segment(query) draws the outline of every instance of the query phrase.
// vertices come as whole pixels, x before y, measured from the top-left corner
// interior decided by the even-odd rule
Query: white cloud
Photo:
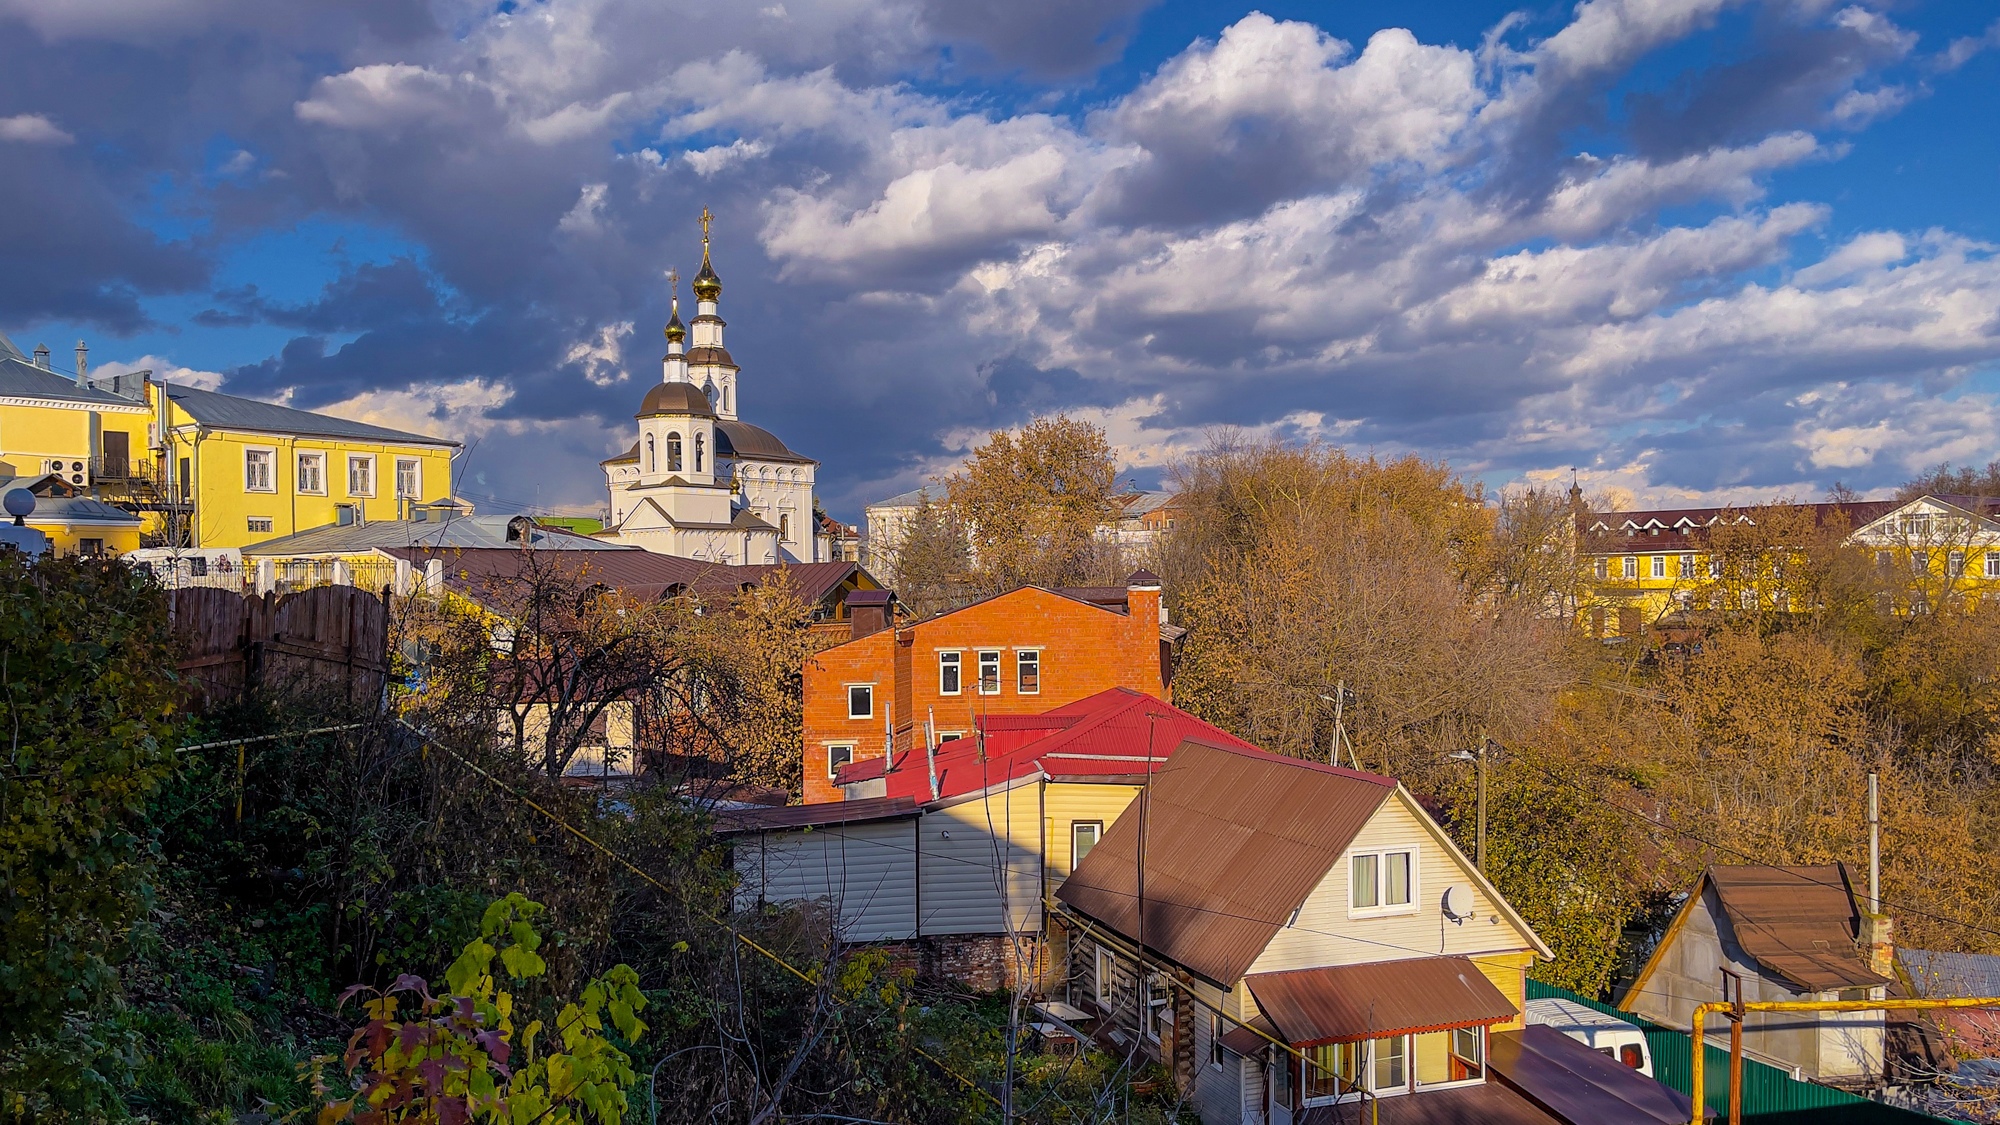
[[[604,183],[585,184],[580,190],[576,203],[558,222],[558,229],[564,233],[579,236],[604,234],[604,218],[608,185]]]
[[[458,116],[459,99],[454,79],[421,66],[401,63],[364,65],[317,81],[310,96],[294,105],[299,120],[346,130],[386,130],[417,122],[441,120]]]
[[[47,116],[39,114],[19,114],[0,118],[0,142],[51,145],[66,145],[74,142],[74,136],[53,123]]]
[[[767,155],[772,148],[768,142],[739,138],[726,145],[718,145],[703,149],[683,151],[681,157],[697,175],[708,178],[728,169]]]
[[[586,379],[598,386],[609,386],[625,380],[627,374],[623,369],[623,341],[634,333],[634,322],[625,320],[599,326],[594,335],[573,343],[564,355],[564,363],[582,365]]]
[[[154,381],[205,390],[219,390],[225,378],[222,373],[195,369],[180,365],[158,355],[148,354],[131,361],[108,361],[92,365],[91,374],[92,378],[104,378],[146,370],[154,371]]]

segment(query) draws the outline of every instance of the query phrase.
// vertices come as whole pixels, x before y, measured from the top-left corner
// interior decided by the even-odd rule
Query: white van
[[[1648,1042],[1642,1030],[1633,1024],[1566,998],[1528,999],[1524,1018],[1527,1023],[1548,1026],[1651,1078],[1654,1074]]]

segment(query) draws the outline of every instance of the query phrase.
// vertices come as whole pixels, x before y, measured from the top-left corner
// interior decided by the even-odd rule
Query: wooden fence
[[[250,690],[342,690],[350,703],[365,704],[380,697],[388,670],[388,611],[381,596],[353,586],[322,586],[287,594],[245,595],[222,589],[190,588],[171,591],[173,623],[183,647],[179,668],[194,708],[234,700]]]

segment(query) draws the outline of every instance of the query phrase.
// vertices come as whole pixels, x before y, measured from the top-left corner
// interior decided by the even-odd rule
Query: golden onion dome
[[[664,335],[669,342],[682,342],[686,336],[686,328],[678,314],[678,304],[677,296],[674,300],[672,314],[664,329]]]
[[[719,277],[713,270],[705,239],[702,266],[693,281],[692,288],[698,300],[714,302],[719,299],[722,287]]]

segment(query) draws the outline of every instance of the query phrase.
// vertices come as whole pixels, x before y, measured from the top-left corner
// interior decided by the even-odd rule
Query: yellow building
[[[1911,500],[1579,513],[1577,545],[1583,590],[1578,616],[1592,637],[1638,637],[1650,628],[1692,611],[1786,612],[1807,608],[1815,554],[1831,548],[1850,551],[1869,570],[1882,608],[1895,613],[1972,609],[2000,590],[2000,505],[1990,498],[1926,495]]]
[[[89,383],[82,375],[57,372],[51,367],[47,348],[39,348],[33,361],[0,334],[0,492],[20,487],[36,493],[36,509],[23,523],[49,535],[51,550],[59,554],[118,554],[140,546],[140,518],[95,496],[105,483],[121,483],[145,470],[145,456],[152,432],[147,407]],[[80,348],[79,372],[86,370]]]
[[[28,483],[55,475],[86,499],[138,516],[145,545],[221,548],[237,547],[336,523],[406,518],[412,505],[449,498],[452,461],[460,443],[211,391],[156,382],[148,372],[90,379],[84,346],[79,342],[75,373],[53,371],[47,348],[38,348],[32,360],[0,334],[0,473]],[[99,536],[82,524],[58,542],[102,539],[104,550],[128,550],[125,528]]]
[[[144,390],[149,408],[159,412],[163,395],[167,404],[167,452],[157,476],[167,497],[191,505],[191,510],[161,512],[155,528],[165,534],[172,523],[181,522],[184,545],[203,548],[244,546],[318,527],[345,523],[407,519],[412,506],[449,498],[452,462],[460,443],[221,393],[147,381]]]

